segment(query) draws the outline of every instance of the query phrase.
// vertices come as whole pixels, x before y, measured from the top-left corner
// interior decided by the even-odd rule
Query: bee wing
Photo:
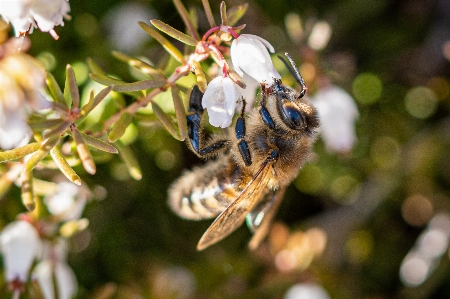
[[[197,250],[202,250],[221,240],[230,234],[240,226],[245,220],[247,214],[256,204],[266,190],[267,186],[267,179],[270,169],[271,161],[267,158],[258,171],[235,200],[219,215],[203,235],[197,246]]]
[[[247,216],[247,224],[254,234],[248,246],[251,251],[257,249],[262,240],[266,237],[270,226],[283,198],[286,188],[284,187],[270,194],[271,196],[268,201],[265,201],[255,207]]]

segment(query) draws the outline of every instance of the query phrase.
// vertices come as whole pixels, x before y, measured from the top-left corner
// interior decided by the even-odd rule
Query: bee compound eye
[[[289,102],[285,102],[282,106],[282,117],[283,121],[286,125],[292,129],[298,130],[303,128],[305,125],[305,120],[303,115],[301,111],[293,103]]]

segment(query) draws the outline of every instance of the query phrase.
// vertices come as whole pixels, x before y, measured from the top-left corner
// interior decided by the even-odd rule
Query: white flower
[[[66,182],[58,183],[56,193],[50,194],[45,196],[44,201],[50,213],[61,218],[61,220],[67,221],[76,220],[80,218],[86,203],[86,196],[81,192],[81,188],[77,186],[72,183]]]
[[[325,289],[321,285],[313,283],[298,283],[289,288],[284,297],[284,299],[329,299],[331,298]]]
[[[231,58],[233,66],[238,74],[242,76],[244,72],[259,82],[266,82],[267,85],[271,85],[274,77],[280,79],[281,77],[274,67],[267,48],[273,53],[274,49],[269,42],[259,36],[247,34],[242,34],[237,39],[233,40],[230,51]]]
[[[219,76],[212,80],[208,85],[202,100],[202,107],[208,110],[209,120],[210,124],[216,127],[227,128],[231,123],[235,110],[237,101],[239,100],[240,94],[237,85],[229,78]]]
[[[71,268],[64,262],[47,260],[43,260],[34,268],[33,275],[36,277],[45,299],[55,299],[54,289],[53,284],[53,271],[55,277],[58,293],[58,299],[70,299],[74,297],[77,291],[77,281],[75,276]]]
[[[28,273],[33,262],[41,250],[41,242],[37,230],[29,223],[25,221],[14,221],[6,226],[0,234],[0,247],[3,257],[6,280],[9,282],[19,282],[24,283],[27,279]]]
[[[54,26],[60,25],[64,26],[63,17],[67,18],[70,11],[70,7],[67,0],[11,0],[7,1],[3,0],[0,3],[0,14],[4,19],[12,24],[15,30],[16,37],[20,35],[20,33],[26,32],[31,28],[39,27],[40,30],[44,32],[48,32],[53,30]]]
[[[27,115],[27,110],[35,110],[47,108],[49,102],[44,98],[45,75],[45,70],[34,58],[26,54],[18,52],[14,52],[10,53],[8,49],[16,41],[13,39],[0,48],[0,51],[5,51],[5,55],[0,60],[0,148],[7,150],[20,145],[23,141],[27,143],[31,135],[31,131],[26,121]]]
[[[321,124],[321,135],[328,150],[332,152],[345,153],[351,150],[356,140],[355,126],[355,122],[359,115],[357,107],[352,97],[344,90],[336,86],[331,86],[320,90],[315,94],[312,101],[315,107],[317,108]]]

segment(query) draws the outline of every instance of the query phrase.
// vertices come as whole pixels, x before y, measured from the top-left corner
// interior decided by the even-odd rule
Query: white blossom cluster
[[[31,279],[37,280],[42,294],[45,299],[55,299],[53,278],[55,276],[59,299],[71,299],[77,293],[77,283],[75,275],[66,261],[68,247],[67,238],[61,236],[57,232],[58,225],[79,219],[86,203],[86,195],[82,188],[70,183],[58,183],[55,192],[45,196],[44,201],[49,212],[53,215],[50,221],[33,219],[29,217],[11,222],[0,231],[0,252],[3,258],[5,277],[11,290],[15,292],[22,292],[25,285],[30,279],[29,274],[31,269]]]
[[[0,14],[6,21],[11,23],[14,28],[16,36],[18,36],[27,32],[32,32],[33,28],[38,28],[44,32],[50,32],[55,39],[57,36],[53,29],[55,26],[64,25],[63,18],[68,18],[68,14],[70,11],[68,0],[2,0],[0,3]]]

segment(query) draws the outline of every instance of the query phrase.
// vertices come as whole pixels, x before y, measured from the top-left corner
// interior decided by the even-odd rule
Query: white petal
[[[14,221],[6,226],[0,234],[0,247],[3,256],[6,280],[9,282],[17,279],[22,282],[26,281],[31,266],[33,261],[40,251],[41,249],[41,242],[37,230],[29,223],[25,221]]]
[[[215,105],[210,107],[209,106],[208,112],[210,124],[216,127],[220,127],[224,128],[230,125],[232,120],[232,116],[231,116],[227,113],[226,108],[224,103],[219,103]]]
[[[233,67],[238,74],[242,77],[243,76],[243,72],[240,68],[240,66],[239,59],[240,61],[238,47],[236,38],[234,39],[231,45],[230,50],[230,56],[232,61]]]
[[[77,291],[77,283],[76,278],[71,268],[65,263],[61,262],[57,262],[53,264],[50,260],[45,260],[37,264],[33,272],[38,281],[45,299],[55,299],[53,286],[52,273],[53,268],[58,290],[59,299],[69,299],[73,298]]]
[[[229,77],[223,79],[222,84],[223,82],[223,90],[225,95],[226,109],[226,110],[229,115],[233,115],[235,110],[237,100],[239,99],[239,92],[236,87],[236,85]]]
[[[274,53],[275,51],[273,46],[266,40],[260,37],[260,36],[248,34],[248,36],[250,36],[255,39],[256,39],[262,43],[271,53]]]
[[[215,96],[217,96],[217,93],[221,91],[219,90],[222,89],[222,81],[223,77],[217,77],[210,81],[204,94],[202,100],[202,107],[206,109],[209,106],[213,104],[216,100]]]

